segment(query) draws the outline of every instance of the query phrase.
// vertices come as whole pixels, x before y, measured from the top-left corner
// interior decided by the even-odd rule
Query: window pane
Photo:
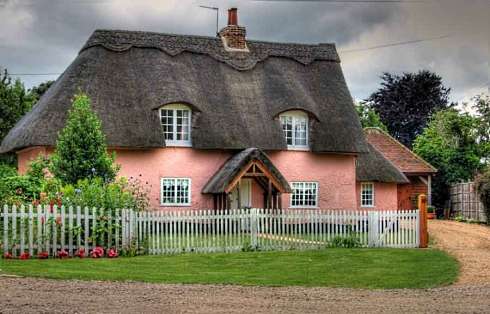
[[[361,206],[374,206],[374,187],[372,183],[362,183],[361,186]]]
[[[287,145],[292,145],[293,143],[293,118],[290,116],[281,116],[280,118],[283,130]]]
[[[166,178],[162,180],[162,204],[169,205],[190,205],[190,179],[185,178],[179,179],[170,178]]]
[[[296,207],[316,207],[317,205],[318,184],[315,182],[293,182],[292,185],[293,193],[291,197],[291,206]]]
[[[174,139],[173,132],[173,124],[174,114],[173,110],[169,110],[163,109],[161,111],[161,121],[163,129],[164,135],[165,140],[172,140]]]

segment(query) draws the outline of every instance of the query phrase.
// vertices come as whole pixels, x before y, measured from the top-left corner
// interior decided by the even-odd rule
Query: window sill
[[[160,204],[160,207],[190,207],[193,205],[189,204]]]
[[[190,142],[171,141],[165,141],[165,147],[192,147],[192,143]]]
[[[288,144],[287,149],[287,150],[296,151],[310,151],[310,148],[305,146],[306,147],[296,146],[289,146]]]
[[[289,206],[289,209],[317,209],[320,207],[316,206]]]
[[[373,208],[376,206],[372,205],[362,205],[359,207],[364,208]]]

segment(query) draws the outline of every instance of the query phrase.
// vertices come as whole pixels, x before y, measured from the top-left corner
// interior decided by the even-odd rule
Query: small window
[[[280,120],[285,138],[289,149],[293,149],[297,148],[302,149],[308,149],[308,115],[304,112],[295,110],[286,112],[280,115]]]
[[[374,205],[374,184],[372,183],[361,183],[361,206],[364,207],[373,207]]]
[[[187,178],[161,178],[161,205],[168,206],[191,206],[191,179]]]
[[[293,192],[291,196],[291,207],[306,208],[314,208],[318,206],[318,182],[292,182],[292,188]]]
[[[189,107],[184,105],[174,104],[172,105],[166,105],[160,109],[160,116],[163,133],[166,145],[171,146],[191,146],[191,120],[192,112]]]

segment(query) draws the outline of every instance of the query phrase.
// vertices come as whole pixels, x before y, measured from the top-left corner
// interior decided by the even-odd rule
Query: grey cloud
[[[64,1],[60,0],[0,0],[0,18],[2,25],[0,29],[0,67],[7,67],[10,71],[34,73],[62,71],[70,63],[93,30],[97,28],[130,29],[183,34],[214,35],[215,13],[198,7],[202,4],[220,6],[220,28],[226,23],[226,9],[232,6],[239,7],[239,23],[247,27],[249,38],[264,40],[314,43],[319,42],[335,42],[340,50],[367,47],[379,44],[450,34],[452,38],[417,44],[341,55],[345,74],[354,97],[360,99],[367,97],[379,84],[379,75],[384,71],[394,72],[411,71],[427,68],[442,75],[447,85],[453,88],[454,99],[459,99],[469,91],[488,82],[489,1],[483,0],[460,1],[454,0],[433,1],[423,4],[378,4],[302,2],[276,2],[197,0],[193,1],[171,0],[161,1],[103,0],[99,1],[83,0]],[[22,77],[28,87],[52,77]]]

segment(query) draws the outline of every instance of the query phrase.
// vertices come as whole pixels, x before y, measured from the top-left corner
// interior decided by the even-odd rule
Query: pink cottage
[[[152,185],[151,194],[154,209],[225,209],[246,207],[348,209],[362,208],[397,209],[397,186],[409,182],[404,174],[366,142],[341,70],[339,57],[334,44],[313,45],[254,41],[246,40],[245,28],[237,25],[237,10],[230,9],[228,25],[215,38],[130,31],[98,30],[94,32],[73,62],[33,109],[11,131],[2,143],[1,152],[17,151],[20,172],[24,172],[30,160],[39,154],[48,154],[53,151],[58,132],[64,125],[73,95],[80,89],[88,94],[102,123],[110,149],[115,151],[123,176],[138,176]]]

